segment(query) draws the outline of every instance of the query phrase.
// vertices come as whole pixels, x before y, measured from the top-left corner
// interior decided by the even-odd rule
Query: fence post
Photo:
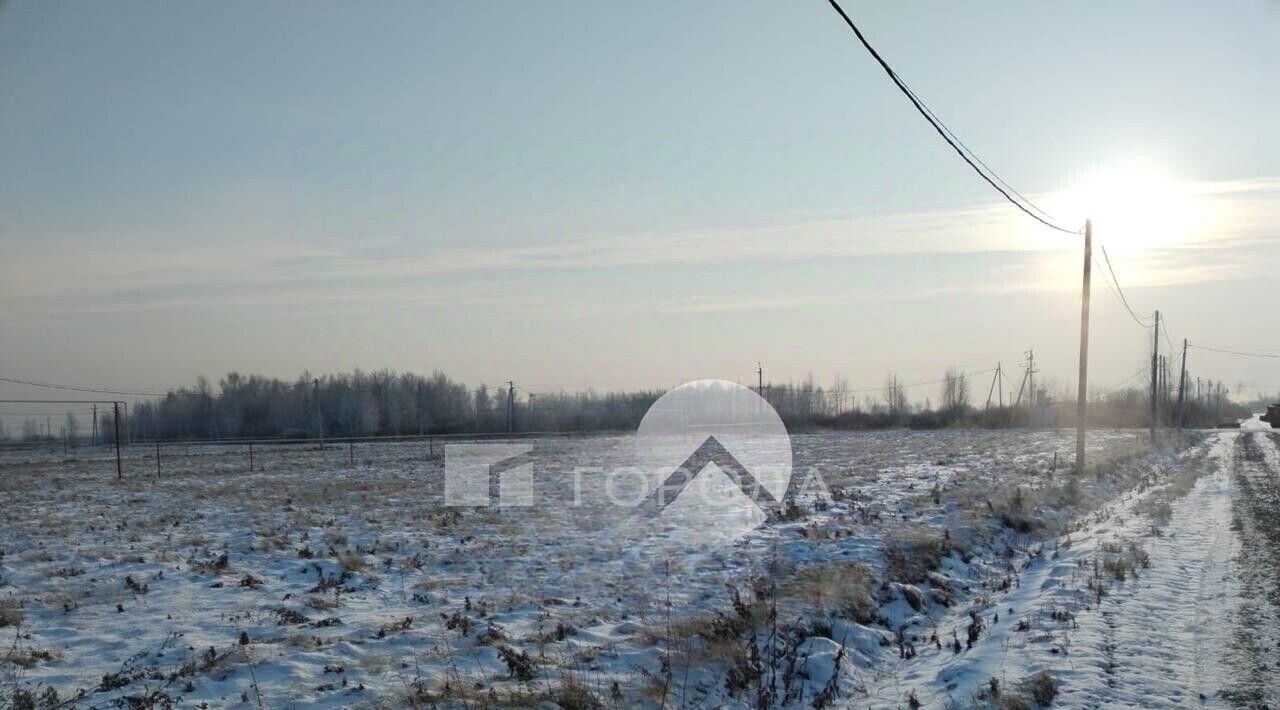
[[[353,440],[349,440],[349,465],[354,466],[354,444]]]
[[[160,444],[157,442],[155,446],[156,470],[156,476],[158,481],[161,474],[161,461]]]
[[[249,456],[250,472],[254,471],[253,443],[252,441],[251,441],[248,446],[249,446]]]

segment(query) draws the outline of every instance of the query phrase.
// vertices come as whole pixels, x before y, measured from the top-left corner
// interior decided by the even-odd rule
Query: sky
[[[879,387],[891,371],[907,382],[937,379],[945,367],[1015,371],[1024,351],[1034,348],[1042,380],[1063,391],[1075,383],[1082,251],[1079,238],[1045,230],[999,199],[912,110],[825,2],[765,0],[625,3],[591,1],[318,3],[7,1],[0,15],[0,377],[130,389],[164,389],[235,371],[287,377],[360,368],[444,372],[472,384],[514,381],[527,391],[665,386],[707,376],[753,383],[758,362],[771,382],[844,377],[851,387]],[[1073,227],[1091,217],[1129,302],[1142,318],[1161,308],[1174,341],[1280,353],[1274,277],[1280,264],[1280,93],[1273,90],[1280,61],[1280,2],[878,3],[845,1],[846,9],[886,58],[944,122],[1016,189]],[[1122,382],[1146,362],[1152,333],[1136,324],[1107,286],[1095,260],[1090,378],[1097,390]],[[1187,367],[1204,376],[1280,391],[1280,363],[1193,350]],[[40,394],[31,388],[0,384],[0,398]]]

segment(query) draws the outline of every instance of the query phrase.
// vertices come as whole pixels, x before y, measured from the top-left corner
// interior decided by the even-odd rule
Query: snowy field
[[[121,482],[107,452],[9,452],[0,459],[0,706],[402,707],[406,706],[691,707],[996,707],[1141,705],[1276,706],[1280,652],[1280,461],[1275,436],[1254,424],[1241,431],[1197,432],[1152,451],[1144,431],[1095,432],[1089,475],[1076,483],[1065,469],[1074,449],[1074,432],[905,432],[801,434],[792,437],[797,480],[816,472],[830,496],[806,485],[799,502],[732,546],[686,553],[619,533],[619,512],[574,501],[575,471],[621,465],[630,453],[630,436],[534,440],[536,507],[514,509],[454,508],[443,505],[443,466],[423,442],[358,445],[351,464],[347,447],[258,449],[252,473],[243,446],[164,449],[158,477],[152,449],[129,449]]]

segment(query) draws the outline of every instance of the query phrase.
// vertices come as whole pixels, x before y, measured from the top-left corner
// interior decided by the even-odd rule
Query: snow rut
[[[1223,471],[1201,480],[1195,489],[1177,505],[1162,537],[1152,538],[1148,546],[1151,565],[1137,577],[1120,584],[1101,602],[1102,641],[1100,659],[1096,662],[1103,673],[1103,683],[1085,694],[1085,704],[1098,706],[1117,703],[1139,706],[1186,706],[1213,694],[1213,678],[1220,677],[1215,659],[1221,657],[1225,641],[1222,605],[1231,552],[1229,531],[1230,481]]]
[[[1226,650],[1230,681],[1222,695],[1237,707],[1280,706],[1280,679],[1275,670],[1280,658],[1280,461],[1273,433],[1250,432],[1239,435],[1235,452],[1235,480],[1238,490],[1232,525],[1239,531],[1241,541],[1240,564],[1240,597],[1228,621],[1232,634]]]

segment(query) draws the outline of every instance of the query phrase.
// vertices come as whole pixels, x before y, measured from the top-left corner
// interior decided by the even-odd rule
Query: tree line
[[[129,404],[121,435],[139,441],[352,437],[516,432],[633,431],[662,390],[527,393],[483,384],[472,388],[437,371],[428,376],[386,370],[371,372],[356,371],[316,377],[306,371],[292,381],[231,372],[214,385],[202,376],[193,386],[173,390],[163,397]],[[846,429],[1056,426],[1074,426],[1074,403],[1064,397],[1055,403],[1045,388],[1038,388],[1033,412],[1031,395],[1000,405],[973,400],[971,378],[949,367],[936,390],[936,405],[926,389],[923,401],[911,401],[906,384],[896,375],[890,375],[881,389],[852,391],[841,377],[825,388],[809,377],[797,383],[764,385],[761,392],[790,429],[821,428]],[[1096,396],[1090,402],[1090,422],[1097,426],[1142,427],[1150,421],[1150,388],[1139,385]],[[1219,421],[1247,416],[1251,410],[1230,400],[1221,382],[1192,390],[1184,404],[1184,424],[1190,427],[1215,426]],[[1160,389],[1162,425],[1176,425],[1176,397],[1171,388]],[[23,423],[22,440],[57,439],[41,419]],[[114,433],[111,412],[100,408],[99,440],[110,442]],[[76,416],[68,412],[62,427],[71,439],[88,435]]]

